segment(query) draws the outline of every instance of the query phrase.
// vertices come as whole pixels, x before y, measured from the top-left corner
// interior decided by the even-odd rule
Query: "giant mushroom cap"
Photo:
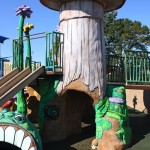
[[[118,9],[124,4],[126,0],[93,0],[103,5],[104,7],[104,11],[107,12]],[[67,2],[74,1],[72,0],[40,0],[41,3],[47,7],[54,10],[59,11],[62,3]]]

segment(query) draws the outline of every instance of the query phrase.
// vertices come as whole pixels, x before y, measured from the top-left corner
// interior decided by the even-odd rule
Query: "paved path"
[[[127,149],[130,150],[150,150],[150,116],[146,116],[142,113],[132,110],[128,111],[130,112],[129,117],[130,115],[130,122],[133,132],[133,139],[132,144],[130,148]]]

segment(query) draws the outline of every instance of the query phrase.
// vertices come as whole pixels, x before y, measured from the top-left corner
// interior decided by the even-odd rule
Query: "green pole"
[[[31,45],[30,40],[29,31],[27,31],[25,32],[26,36],[26,40],[27,52],[27,57],[26,55],[27,63],[26,61],[27,65],[26,63],[27,67],[29,67],[31,70]]]
[[[18,60],[19,58],[19,62],[18,66],[20,69],[20,71],[22,71],[24,66],[23,65],[23,27],[25,18],[22,14],[20,17],[19,24],[19,56]],[[21,113],[26,114],[27,108],[24,96],[24,89],[22,89],[19,93],[18,91],[17,98],[17,111]]]
[[[24,16],[20,16],[19,27],[19,67],[22,72],[24,66],[23,65],[23,28],[25,17]]]

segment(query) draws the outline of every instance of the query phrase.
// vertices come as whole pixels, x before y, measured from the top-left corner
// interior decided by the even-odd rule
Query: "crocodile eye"
[[[23,121],[24,119],[25,118],[21,115],[16,115],[15,118],[17,121]]]

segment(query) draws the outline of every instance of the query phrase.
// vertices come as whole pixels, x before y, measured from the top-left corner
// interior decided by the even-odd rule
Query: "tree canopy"
[[[108,54],[119,55],[123,55],[126,50],[136,50],[147,51],[148,47],[149,45],[150,47],[150,29],[145,25],[141,25],[143,24],[139,21],[133,21],[127,18],[125,18],[117,19],[117,11],[113,11],[113,12],[106,13],[104,17],[104,29],[105,37],[104,35],[105,41],[105,46],[107,55]]]

